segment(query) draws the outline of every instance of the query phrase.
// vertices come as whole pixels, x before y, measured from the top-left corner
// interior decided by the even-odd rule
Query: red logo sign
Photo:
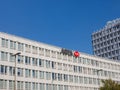
[[[77,51],[75,51],[74,54],[75,57],[79,57],[80,55],[81,54]]]

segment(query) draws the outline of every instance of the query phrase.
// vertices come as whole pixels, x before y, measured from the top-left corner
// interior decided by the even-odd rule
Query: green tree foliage
[[[102,80],[103,86],[99,88],[101,89],[99,90],[120,90],[120,84],[119,84],[114,81],[110,79],[106,80]]]

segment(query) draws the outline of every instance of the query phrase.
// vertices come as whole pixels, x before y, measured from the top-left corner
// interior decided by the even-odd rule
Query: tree
[[[120,84],[119,84],[114,81],[110,79],[106,79],[108,80],[102,80],[103,86],[99,88],[101,89],[99,90],[120,90]]]

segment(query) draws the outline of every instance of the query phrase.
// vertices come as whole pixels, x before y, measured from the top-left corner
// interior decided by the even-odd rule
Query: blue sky
[[[92,32],[99,30],[101,28],[103,28],[107,21],[115,19],[120,17],[120,0],[0,0],[0,31],[8,33],[27,38],[45,43],[69,49],[77,50],[81,52],[92,54],[91,36]]]

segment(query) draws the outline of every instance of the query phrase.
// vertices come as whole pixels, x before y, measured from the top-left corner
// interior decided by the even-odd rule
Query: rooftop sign
[[[69,50],[62,48],[61,51],[62,54],[65,55],[77,57],[81,56],[79,55],[81,54],[77,51],[74,51],[74,53],[70,50]]]

